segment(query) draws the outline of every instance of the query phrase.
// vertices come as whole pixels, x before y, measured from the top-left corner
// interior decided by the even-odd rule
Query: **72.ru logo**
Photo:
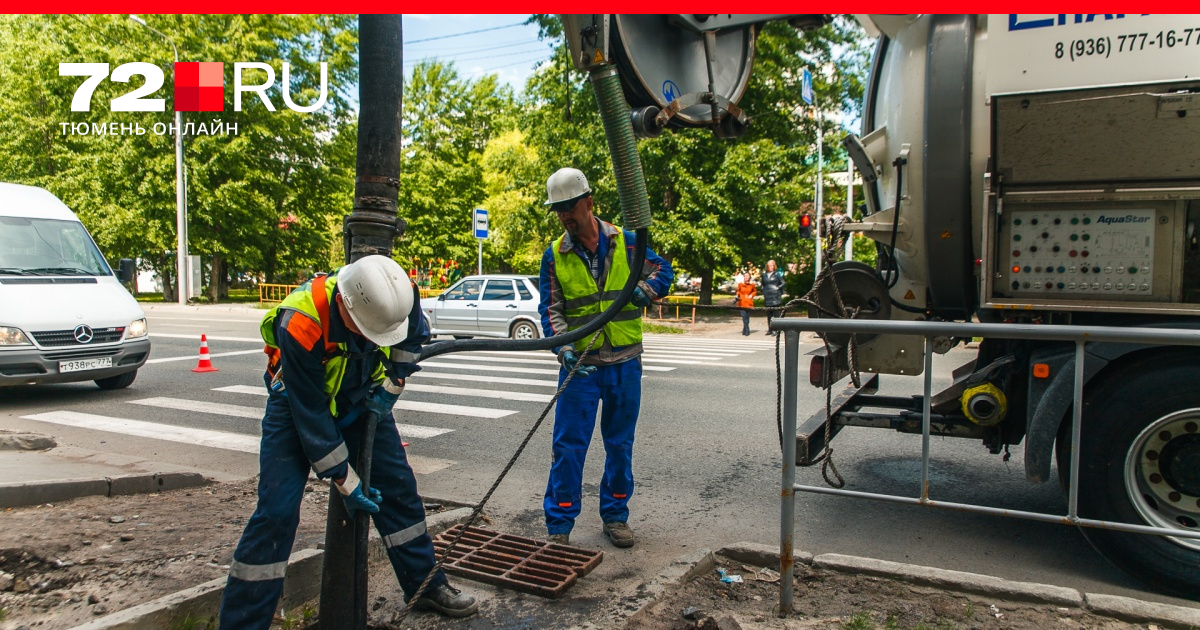
[[[164,84],[164,73],[158,65],[144,62],[133,62],[119,65],[109,74],[109,63],[59,63],[59,76],[88,76],[77,89],[71,101],[71,111],[90,111],[93,93],[105,78],[115,82],[128,83],[135,74],[146,78],[143,86],[110,100],[110,112],[165,112],[165,98],[147,98],[158,92]],[[224,62],[174,62],[174,110],[187,112],[206,111],[224,111]],[[234,111],[242,111],[242,93],[256,92],[269,111],[277,111],[266,92],[275,83],[275,71],[269,64],[257,62],[234,62]],[[292,100],[290,92],[290,65],[285,61],[282,65],[282,94],[285,105],[291,110],[303,113],[315,111],[324,105],[327,99],[327,62],[320,62],[320,95],[311,105],[299,106]],[[266,81],[260,85],[247,85],[243,83],[242,73],[247,67],[265,71]]]

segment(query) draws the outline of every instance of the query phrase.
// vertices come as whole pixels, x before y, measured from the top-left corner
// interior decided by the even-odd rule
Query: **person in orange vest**
[[[757,293],[757,289],[753,283],[752,274],[746,273],[742,282],[737,285],[736,306],[742,309],[741,314],[743,325],[743,336],[750,336],[749,317],[749,309],[754,308],[754,298]]]

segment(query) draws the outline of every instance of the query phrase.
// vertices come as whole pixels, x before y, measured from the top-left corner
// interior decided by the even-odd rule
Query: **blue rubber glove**
[[[632,304],[640,308],[651,306],[651,300],[642,289],[641,287],[636,287],[632,295],[631,300]]]
[[[377,385],[370,390],[365,401],[366,407],[369,411],[375,413],[379,418],[389,417],[399,397],[399,394],[390,392],[382,386]]]
[[[379,505],[382,500],[382,495],[378,490],[363,486],[360,479],[351,467],[347,467],[347,476],[340,483],[334,480],[334,486],[341,495],[346,508],[352,519],[360,509],[372,514],[379,512]]]
[[[559,358],[563,367],[569,371],[574,370],[579,360],[578,356],[573,349],[567,348],[560,353]],[[582,376],[587,376],[596,371],[596,367],[588,365],[581,365],[575,373]]]

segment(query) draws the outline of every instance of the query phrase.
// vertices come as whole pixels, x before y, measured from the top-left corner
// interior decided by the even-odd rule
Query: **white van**
[[[133,275],[133,262],[125,258],[120,263],[121,278],[117,278],[79,219],[61,200],[42,188],[0,182],[0,386],[93,380],[102,389],[122,389],[132,384],[140,367],[146,362],[151,348],[144,311],[121,283]]]

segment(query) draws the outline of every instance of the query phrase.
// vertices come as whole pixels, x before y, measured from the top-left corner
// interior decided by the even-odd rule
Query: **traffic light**
[[[812,238],[813,224],[813,217],[808,214],[802,214],[799,218],[799,234],[801,238]]]

